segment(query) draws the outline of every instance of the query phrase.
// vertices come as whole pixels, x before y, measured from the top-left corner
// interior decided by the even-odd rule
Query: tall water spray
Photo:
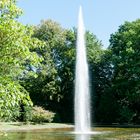
[[[85,133],[90,132],[90,98],[89,81],[88,66],[86,52],[85,35],[84,23],[83,22],[82,9],[80,5],[79,14],[78,23],[77,40],[77,44],[76,61],[76,73],[75,94],[75,132],[80,133]]]

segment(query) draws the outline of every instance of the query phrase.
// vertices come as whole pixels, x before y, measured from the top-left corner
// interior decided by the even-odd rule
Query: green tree
[[[139,19],[133,22],[125,22],[124,24],[120,26],[117,32],[111,35],[110,42],[110,46],[109,48],[112,52],[112,57],[113,73],[111,89],[112,89],[112,94],[114,94],[116,98],[120,105],[120,111],[119,113],[121,122],[140,122],[140,117],[139,119],[140,113],[140,107],[139,109],[140,103],[140,60],[139,62],[140,56],[139,46],[140,42],[140,21]]]
[[[111,86],[112,86],[113,72],[114,71],[112,63],[112,54],[110,50],[104,50],[102,54],[99,56],[101,57],[100,60],[96,65],[95,70],[96,79],[95,86],[96,96],[94,96],[94,101],[96,105],[95,106],[95,122],[102,123],[108,123],[117,122],[118,120],[119,105],[115,96],[113,93]]]
[[[16,0],[1,0],[0,3],[0,66],[1,64],[0,71],[0,120],[15,120],[20,116],[21,106],[22,105],[24,106],[24,110],[27,107],[32,106],[32,103],[29,96],[28,92],[19,84],[18,79],[19,75],[23,76],[22,72],[26,67],[27,62],[29,62],[33,64],[37,64],[40,60],[40,58],[35,52],[31,52],[31,49],[36,47],[41,42],[31,37],[33,33],[31,27],[23,25],[16,20],[22,13],[21,9],[17,8],[16,5]]]
[[[41,56],[42,56],[43,60],[40,66],[36,68],[35,72],[31,71],[31,72],[27,74],[22,83],[26,89],[30,92],[30,96],[34,103],[34,104],[42,106],[48,109],[50,109],[61,114],[65,114],[61,108],[64,108],[62,104],[68,99],[64,100],[63,99],[63,98],[68,97],[64,95],[66,95],[68,92],[71,97],[71,92],[69,91],[73,90],[73,72],[71,69],[72,62],[74,66],[74,62],[73,56],[74,52],[73,43],[74,33],[65,29],[64,29],[57,23],[50,20],[47,21],[41,21],[41,23],[39,26],[35,27],[35,31],[33,36],[43,41],[45,41],[45,47],[43,48],[39,48],[33,49]],[[36,73],[37,77],[32,76],[32,73]],[[68,103],[67,106],[69,106]]]
[[[74,80],[75,76],[74,72],[75,66],[75,61],[76,29],[70,30],[64,29],[57,23],[51,20],[46,20],[48,21],[41,21],[41,24],[36,27],[35,26],[35,31],[34,36],[43,41],[45,41],[46,44],[44,48],[40,49],[35,49],[36,52],[43,57],[43,60],[41,65],[36,72],[38,76],[37,78],[30,78],[32,77],[25,78],[24,86],[30,93],[31,97],[33,101],[36,105],[41,105],[54,111],[59,113],[62,121],[68,122],[72,122],[73,120],[73,102],[74,84]],[[89,61],[91,65],[91,70],[93,71],[94,67],[92,63],[97,62],[98,62],[100,58],[99,56],[101,52],[101,44],[93,34],[87,31],[86,35],[88,54]]]

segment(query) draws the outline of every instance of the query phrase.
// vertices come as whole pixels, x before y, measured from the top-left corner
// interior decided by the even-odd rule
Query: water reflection
[[[78,134],[75,136],[75,140],[90,140],[91,136],[88,134]]]
[[[7,132],[7,135],[0,135],[0,140],[104,140],[102,139],[111,140],[125,140],[123,139],[132,140],[140,140],[140,128],[98,128],[98,130],[90,134],[75,134],[70,131],[54,131],[38,130],[34,131],[16,132]],[[102,133],[98,133],[99,130],[99,132],[101,132]]]

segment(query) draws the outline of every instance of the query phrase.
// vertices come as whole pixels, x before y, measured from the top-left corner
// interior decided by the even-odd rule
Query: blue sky
[[[86,29],[92,32],[96,35],[98,39],[103,41],[104,48],[108,47],[109,43],[110,34],[115,32],[116,30],[117,32],[118,27],[126,21],[132,21],[137,19],[140,18],[140,0],[19,0],[18,4],[24,11],[24,15],[18,20],[25,24],[31,24],[36,25],[40,23],[40,20],[45,19],[51,19],[58,22],[59,23],[65,28],[70,28],[75,27],[77,26],[77,22],[79,6],[81,5],[83,9],[84,20]]]

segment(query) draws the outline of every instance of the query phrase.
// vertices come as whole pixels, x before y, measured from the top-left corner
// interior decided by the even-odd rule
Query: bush
[[[53,121],[55,117],[55,113],[51,112],[47,110],[45,110],[41,107],[39,107],[35,106],[34,108],[33,106],[32,116],[32,120],[30,121],[39,123],[44,122],[49,122],[49,123],[53,122]]]

